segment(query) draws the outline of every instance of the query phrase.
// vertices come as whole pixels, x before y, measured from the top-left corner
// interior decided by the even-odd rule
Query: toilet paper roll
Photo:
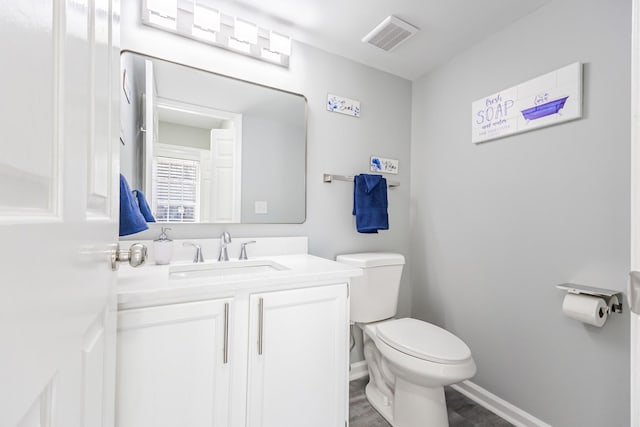
[[[598,327],[602,327],[606,321],[608,314],[608,307],[606,302],[604,299],[592,296],[581,294],[574,294],[568,293],[565,297],[563,303],[563,312],[566,316],[582,322],[588,324]]]

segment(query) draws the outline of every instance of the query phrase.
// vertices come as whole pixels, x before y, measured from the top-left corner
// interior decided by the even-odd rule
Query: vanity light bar
[[[195,38],[207,41],[212,43],[216,43],[217,39],[216,32],[208,30],[205,30],[195,25],[192,28],[192,36]]]
[[[228,46],[232,49],[236,51],[239,51],[246,54],[251,54],[251,44],[245,41],[236,39],[237,38],[231,37],[228,40]]]
[[[220,12],[214,9],[209,8],[205,6],[201,5],[194,1],[193,26],[194,28],[198,28],[204,31],[211,32],[220,32],[221,21]]]
[[[142,5],[142,22],[146,25],[217,47],[239,53],[267,62],[289,68],[292,42],[290,37],[261,27],[244,19],[224,14],[217,10],[207,6],[200,0],[143,0]]]
[[[234,23],[234,36],[237,40],[251,44],[258,44],[258,29],[257,25],[236,17]]]
[[[270,45],[270,51],[275,52],[289,56],[291,53],[291,38],[273,31],[271,31],[269,39]]]
[[[149,22],[160,28],[174,30],[176,29],[177,11],[177,0],[145,0],[143,3],[143,8],[146,8],[148,14],[147,17]]]
[[[149,11],[154,14],[164,17],[170,18],[175,20],[177,16],[177,0],[146,0],[146,6]]]
[[[263,47],[261,55],[262,57],[263,58],[272,62],[277,63],[281,61],[281,53],[271,51],[271,50],[264,48]]]

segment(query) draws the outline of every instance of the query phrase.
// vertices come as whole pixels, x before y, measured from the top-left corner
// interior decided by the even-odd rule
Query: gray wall
[[[586,326],[561,315],[562,293],[553,286],[566,281],[624,291],[629,268],[630,48],[631,2],[624,0],[556,0],[483,41],[417,81],[413,85],[411,168],[411,277],[413,292],[412,315],[439,324],[461,337],[471,349],[479,369],[473,382],[556,427],[629,426],[629,315],[613,315],[602,329]],[[478,145],[471,144],[470,102],[576,61],[584,62],[584,115],[583,119]]]
[[[243,128],[242,139],[242,192],[241,223],[267,223],[282,222],[283,218],[290,219],[290,222],[303,222],[305,218],[305,154],[304,154],[306,139],[303,125],[306,118],[301,116],[300,121],[288,123],[258,114],[244,114],[242,124]],[[255,201],[266,201],[268,206],[268,214],[255,214]]]
[[[206,150],[210,150],[211,137],[210,139],[211,130],[197,127],[168,122],[159,121],[158,128],[158,139],[160,143],[188,147]]]
[[[225,229],[235,238],[240,239],[244,236],[309,236],[309,253],[331,259],[337,254],[361,251],[394,251],[407,254],[409,247],[409,170],[411,103],[411,82],[306,45],[294,42],[290,68],[287,69],[140,25],[140,1],[121,2],[121,45],[123,50],[131,50],[306,95],[308,102],[307,158],[307,217],[303,224],[285,225],[239,224],[217,225],[172,224],[171,238],[217,238]],[[389,196],[390,230],[368,235],[356,233],[352,214],[352,184],[344,182],[322,183],[323,172],[350,175],[367,172],[370,155],[399,159],[400,173],[392,178],[401,182],[400,187],[391,190]],[[326,111],[327,93],[337,94],[361,101],[361,118],[355,118]],[[410,312],[410,294],[408,273],[403,278],[399,313],[406,315]],[[161,230],[152,224],[149,231],[131,236],[130,240],[155,239]],[[205,254],[210,260],[217,254]]]

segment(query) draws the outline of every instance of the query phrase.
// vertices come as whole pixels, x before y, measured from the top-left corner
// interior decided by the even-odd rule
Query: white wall
[[[566,281],[624,291],[629,270],[630,46],[631,1],[623,0],[556,0],[464,52],[415,82],[413,88],[411,170],[411,264],[414,316],[437,323],[457,334],[470,346],[479,369],[474,382],[556,427],[629,426],[629,314],[612,316],[602,329],[586,326],[561,315],[562,293],[553,286]],[[580,120],[478,145],[471,144],[471,102],[576,61],[584,62],[584,117]]]
[[[308,98],[307,160],[307,214],[305,223],[297,225],[187,225],[172,224],[171,238],[218,237],[223,230],[229,231],[234,239],[242,240],[242,236],[309,236],[309,253],[328,258],[334,258],[336,254],[347,252],[385,250],[407,254],[409,247],[409,167],[411,104],[411,83],[403,79],[299,43],[295,42],[289,70],[141,25],[139,1],[122,2],[121,37],[122,50],[131,50],[302,94]],[[395,179],[402,185],[389,193],[390,230],[374,235],[357,234],[352,214],[352,185],[346,182],[322,183],[322,173],[351,174],[367,172],[370,154],[399,159],[400,173]],[[362,104],[362,113],[359,119],[325,111],[325,103],[329,92],[360,100]],[[400,312],[406,315],[410,309],[410,291],[406,273],[402,286]],[[130,240],[156,238],[159,233],[159,226],[151,226],[149,231],[131,236]],[[218,254],[204,254],[207,259],[214,259]]]

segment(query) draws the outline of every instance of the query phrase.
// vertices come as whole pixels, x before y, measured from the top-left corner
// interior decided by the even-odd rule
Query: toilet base
[[[393,426],[393,402],[391,401],[382,394],[372,382],[369,382],[365,389],[365,394],[369,402],[374,409],[381,415]]]
[[[444,390],[443,386],[432,388],[426,387],[414,384],[406,381],[400,377],[396,377],[394,401],[394,427],[421,427],[425,426],[434,427],[449,427]]]
[[[439,363],[406,354],[389,345],[377,337],[377,328],[382,322],[365,325],[363,329],[363,345],[365,359],[368,365],[370,380],[366,388],[366,396],[373,407],[394,427],[449,427],[446,402],[444,392],[444,386],[460,382],[475,375],[476,367],[472,358],[456,363]],[[397,320],[388,320],[389,323]]]
[[[394,427],[449,427],[444,391],[443,387],[428,388],[411,383],[396,377],[395,391],[392,402],[388,399],[370,381],[366,388],[365,393],[370,404]]]

